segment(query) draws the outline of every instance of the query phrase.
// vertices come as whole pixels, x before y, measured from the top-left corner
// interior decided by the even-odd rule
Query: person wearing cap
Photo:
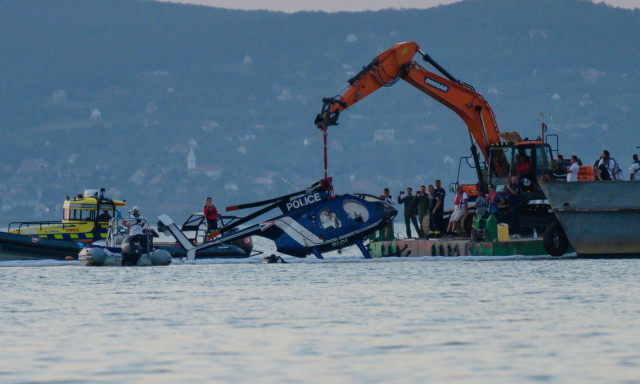
[[[139,209],[137,205],[133,206],[131,215],[134,216],[123,220],[121,224],[129,230],[129,241],[133,242],[139,239],[142,247],[146,248],[146,240],[144,236],[144,229],[146,229],[146,222],[140,214]]]

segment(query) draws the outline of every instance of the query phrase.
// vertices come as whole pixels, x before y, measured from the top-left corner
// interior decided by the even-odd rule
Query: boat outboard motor
[[[127,236],[122,242],[120,246],[122,255],[122,266],[133,265],[137,265],[139,259],[141,255],[140,249],[142,248],[141,243],[142,242],[141,238],[135,236],[133,237]]]

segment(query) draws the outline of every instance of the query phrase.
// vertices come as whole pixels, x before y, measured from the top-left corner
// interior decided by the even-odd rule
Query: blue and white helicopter
[[[264,207],[226,226],[212,234],[213,239],[197,246],[190,246],[186,249],[188,260],[194,260],[196,251],[239,238],[255,235],[267,238],[274,241],[278,252],[297,257],[305,257],[313,253],[318,259],[323,259],[322,253],[339,249],[356,244],[366,259],[371,257],[362,240],[369,234],[388,225],[398,213],[394,207],[377,197],[365,194],[355,194],[333,195],[333,189],[331,185],[331,178],[325,178],[305,190],[263,201],[227,207],[227,211]],[[167,231],[179,240],[185,236],[168,216],[162,214],[159,219]],[[239,226],[275,209],[280,209],[283,214],[238,230]]]

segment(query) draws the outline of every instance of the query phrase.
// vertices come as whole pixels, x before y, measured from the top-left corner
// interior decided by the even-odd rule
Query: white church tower
[[[194,147],[192,146],[188,154],[187,159],[187,169],[189,173],[195,172],[196,166],[196,156],[194,151]]]

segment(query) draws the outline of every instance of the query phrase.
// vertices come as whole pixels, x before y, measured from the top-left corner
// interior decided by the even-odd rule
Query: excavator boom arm
[[[326,130],[328,126],[336,125],[340,112],[348,108],[380,88],[393,85],[401,78],[455,112],[462,118],[475,141],[479,146],[486,161],[488,157],[488,144],[500,142],[500,134],[493,111],[485,99],[470,86],[461,82],[454,78],[427,55],[421,52],[418,45],[413,42],[396,44],[391,48],[376,57],[355,76],[348,81],[350,85],[343,94],[330,98],[325,98],[321,113],[316,117],[315,124],[319,129]],[[429,62],[444,74],[447,78],[438,75],[429,71],[413,60],[415,54],[420,54],[424,60]]]

